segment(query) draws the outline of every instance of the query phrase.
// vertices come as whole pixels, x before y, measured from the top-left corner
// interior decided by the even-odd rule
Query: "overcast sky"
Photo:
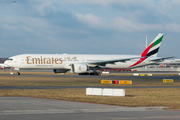
[[[0,57],[8,57],[19,54],[30,53],[41,53],[46,54],[53,53],[84,54],[127,54],[138,55],[142,53],[145,48],[146,42],[145,34],[148,34],[148,44],[156,37],[158,33],[164,33],[164,37],[160,48],[158,56],[176,56],[176,59],[180,59],[180,13],[179,15],[180,7],[180,0],[0,0]]]

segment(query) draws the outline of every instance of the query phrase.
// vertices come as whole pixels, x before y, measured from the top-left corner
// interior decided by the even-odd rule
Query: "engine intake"
[[[66,73],[68,70],[69,69],[53,69],[54,73]]]

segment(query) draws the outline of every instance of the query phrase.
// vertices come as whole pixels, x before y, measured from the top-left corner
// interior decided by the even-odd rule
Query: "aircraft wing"
[[[150,61],[163,61],[165,59],[174,58],[174,56],[170,56],[172,57],[162,57],[150,59]]]
[[[107,64],[115,64],[115,62],[122,62],[126,63],[124,62],[134,59],[138,59],[143,57],[135,57],[133,58],[126,58],[120,59],[106,60],[101,61],[89,62],[86,64],[90,65],[94,65],[101,66],[105,66]]]

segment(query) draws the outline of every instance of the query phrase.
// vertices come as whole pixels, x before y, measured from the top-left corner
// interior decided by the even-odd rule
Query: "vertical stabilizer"
[[[157,35],[157,36],[151,43],[143,52],[141,55],[142,59],[141,57],[137,62],[130,66],[130,67],[134,67],[138,65],[144,61],[145,60],[147,60],[145,59],[151,56],[156,57],[159,49],[160,47],[161,42],[164,35],[161,33]]]
[[[162,39],[164,35],[161,33],[157,35],[157,36],[151,43],[144,51],[141,55],[141,57],[150,57],[151,56],[156,57],[161,44]]]

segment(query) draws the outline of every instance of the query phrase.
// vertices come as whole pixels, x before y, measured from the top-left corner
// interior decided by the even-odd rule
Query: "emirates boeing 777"
[[[157,57],[157,54],[161,43],[163,38],[163,34],[158,34],[157,36],[145,50],[139,55],[116,55],[86,54],[24,54],[13,56],[7,59],[4,63],[6,65],[10,67],[12,67],[17,71],[17,75],[21,75],[20,74],[19,70],[24,69],[50,69],[54,70],[55,73],[67,73],[65,72],[70,71],[73,73],[77,73],[80,75],[88,75],[90,71],[94,71],[90,74],[99,75],[99,74],[96,69],[103,69],[107,68],[116,69],[130,69],[138,67],[156,63],[165,59],[171,58],[173,57]]]

